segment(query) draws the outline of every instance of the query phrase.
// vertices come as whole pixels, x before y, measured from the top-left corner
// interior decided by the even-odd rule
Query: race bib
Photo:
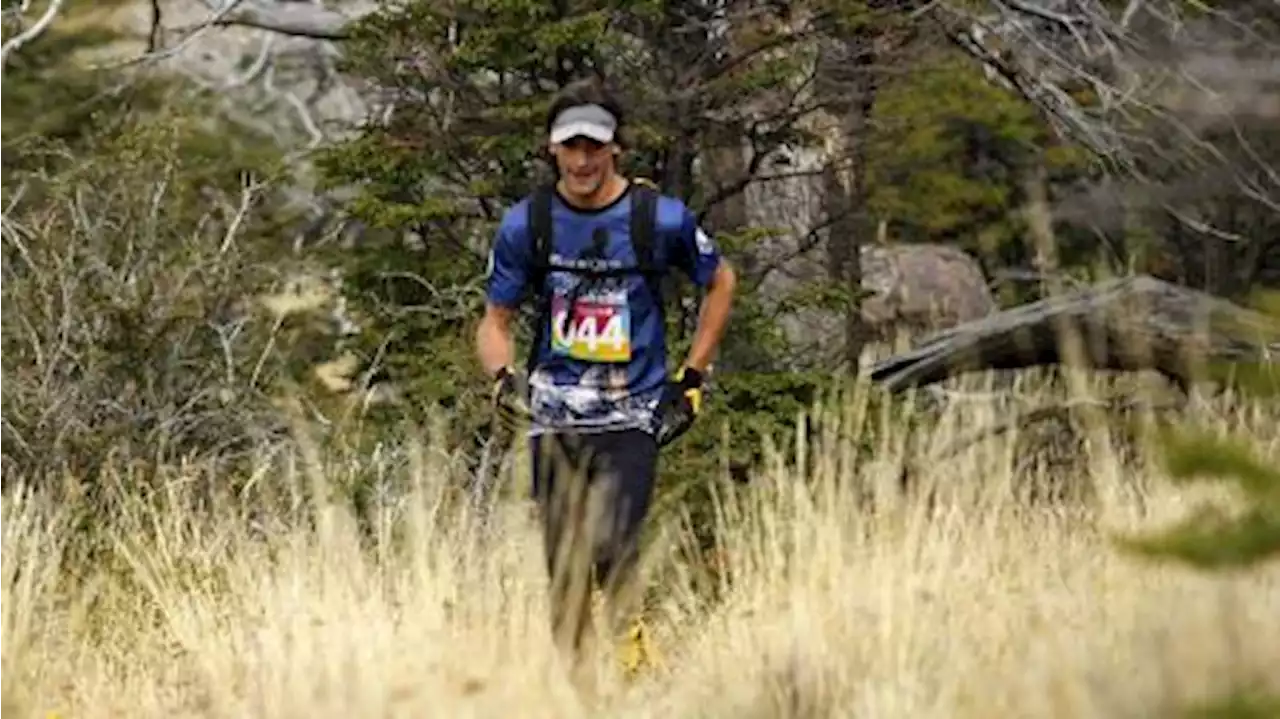
[[[552,299],[552,352],[583,361],[606,363],[627,362],[631,359],[630,334],[630,313],[625,290],[600,294],[583,294],[571,308],[566,298],[558,294]]]

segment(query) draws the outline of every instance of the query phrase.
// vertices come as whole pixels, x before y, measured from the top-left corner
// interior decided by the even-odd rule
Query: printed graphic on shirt
[[[583,293],[571,308],[568,298],[558,292],[552,299],[552,351],[559,355],[587,362],[622,363],[631,361],[631,318],[627,294],[624,289],[609,292]]]
[[[697,228],[695,235],[696,246],[700,254],[705,255],[713,255],[715,252],[715,247],[711,238],[701,228]]]
[[[537,370],[530,376],[531,402],[534,417],[531,428],[533,435],[569,426],[586,431],[595,430],[642,429],[651,432],[655,426],[658,397],[661,386],[650,392],[634,392],[626,365],[610,364],[598,364],[587,368],[575,384],[558,383],[552,372],[545,368]]]

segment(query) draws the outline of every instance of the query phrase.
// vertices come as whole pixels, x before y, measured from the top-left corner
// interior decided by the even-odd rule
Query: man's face
[[[616,144],[599,142],[589,138],[577,136],[558,144],[552,144],[551,149],[567,191],[573,195],[590,196],[599,190],[610,177],[615,167]]]

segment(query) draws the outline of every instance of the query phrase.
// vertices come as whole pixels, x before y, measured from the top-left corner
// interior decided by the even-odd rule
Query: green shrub
[[[1242,507],[1229,508],[1205,502],[1181,522],[1160,531],[1119,537],[1117,542],[1124,550],[1158,561],[1175,561],[1199,570],[1242,572],[1280,557],[1280,471],[1275,464],[1258,457],[1255,449],[1240,440],[1191,425],[1162,428],[1155,437],[1172,481],[1182,484],[1200,481],[1232,482],[1242,500]],[[1187,709],[1184,716],[1219,719],[1247,719],[1280,716],[1280,695],[1246,684],[1228,691],[1222,696]],[[1280,369],[1273,361],[1253,364],[1218,365],[1207,368],[1208,375],[1235,391],[1256,398],[1280,398]],[[1280,319],[1280,293],[1272,293],[1260,298],[1261,310]]]

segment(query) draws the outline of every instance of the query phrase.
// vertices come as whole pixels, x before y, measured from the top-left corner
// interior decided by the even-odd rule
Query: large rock
[[[861,308],[867,338],[873,346],[867,348],[861,363],[871,362],[912,339],[981,318],[998,311],[999,307],[977,259],[962,250],[942,244],[868,243],[861,247],[862,286],[870,295],[863,298]],[[784,316],[780,324],[801,367],[832,367],[844,358],[845,323],[841,313],[829,310],[806,309]],[[802,280],[793,274],[763,290],[769,296],[787,292],[800,281],[813,281],[826,276],[825,269],[810,261],[807,276]]]
[[[982,317],[999,309],[976,259],[956,247],[937,244],[871,244],[861,247],[863,287],[876,295],[864,299],[862,307],[864,321],[877,339],[890,340],[899,330],[926,332],[947,328]]]
[[[861,249],[862,286],[874,295],[863,300],[863,316],[872,340],[887,343],[906,337],[943,329],[987,315],[998,308],[981,267],[974,257],[955,247],[932,243],[910,244],[889,241],[883,222],[877,237],[866,237]],[[839,150],[822,147],[789,147],[778,150],[773,158],[762,163],[761,180],[749,184],[742,195],[742,225],[772,230],[771,235],[756,242],[751,250],[756,268],[769,268],[757,291],[762,298],[782,299],[830,277],[830,243],[840,241],[827,225],[827,189],[823,184],[821,168]],[[780,325],[791,345],[796,366],[832,367],[844,357],[844,319],[837,311],[805,310],[781,318]],[[820,124],[811,129],[826,138],[834,132]],[[864,363],[881,349],[874,348]],[[734,163],[721,161],[717,168]]]
[[[126,0],[113,3],[86,4],[65,16],[69,27],[114,32],[116,41],[78,53],[82,61],[94,67],[138,66],[132,62],[146,55],[155,15],[159,12],[160,28],[155,34],[163,49],[146,60],[146,65],[183,77],[221,100],[223,115],[210,121],[232,121],[275,139],[282,149],[294,151],[340,137],[358,127],[370,109],[371,93],[343,77],[337,67],[342,54],[341,44],[318,31],[327,27],[334,30],[378,7],[374,0],[351,0],[341,3],[307,3],[278,0],[241,0],[223,20],[229,24],[207,25],[220,15],[221,0],[166,0],[158,4],[147,0]],[[293,29],[294,35],[263,28]],[[316,198],[299,196],[302,201],[314,202]],[[303,167],[300,157],[294,166]]]

